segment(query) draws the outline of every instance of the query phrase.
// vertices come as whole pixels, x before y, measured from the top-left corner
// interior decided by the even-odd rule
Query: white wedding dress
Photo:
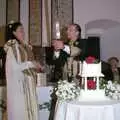
[[[36,92],[35,81],[33,80],[33,76],[26,75],[22,72],[25,70],[29,70],[29,68],[33,68],[35,66],[29,61],[21,62],[20,57],[20,52],[18,48],[19,44],[15,41],[15,46],[14,46],[16,51],[15,51],[17,56],[17,60],[16,61],[16,57],[14,54],[12,47],[8,45],[6,50],[6,45],[5,48],[7,54],[6,59],[6,71],[7,89],[7,106],[8,120],[38,120],[38,109],[36,96]]]

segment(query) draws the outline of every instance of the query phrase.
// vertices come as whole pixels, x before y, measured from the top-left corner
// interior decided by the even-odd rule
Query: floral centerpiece
[[[76,98],[80,95],[80,87],[76,85],[76,82],[75,84],[72,80],[72,82],[68,82],[67,80],[63,80],[63,82],[61,79],[59,82],[58,80],[58,85],[55,89],[55,95],[57,96],[57,100],[60,102],[63,102],[68,100],[68,101],[72,100]]]
[[[100,80],[100,87],[101,89],[105,89],[105,95],[111,98],[112,99],[116,100],[120,100],[120,84],[115,81],[116,82],[112,81],[108,81],[104,79]]]
[[[119,100],[120,98],[120,84],[114,83],[112,81],[108,81],[108,84],[106,85],[105,92],[106,96],[107,96],[115,100]]]

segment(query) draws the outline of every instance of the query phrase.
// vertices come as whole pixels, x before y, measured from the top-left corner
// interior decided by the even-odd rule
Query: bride
[[[6,52],[6,71],[7,89],[7,106],[8,120],[38,120],[38,109],[36,91],[36,70],[41,67],[40,64],[36,63],[34,60],[33,54],[31,48],[28,44],[25,43],[24,38],[24,29],[21,23],[17,22],[9,24],[8,23],[7,30],[7,42],[4,47],[4,48]]]

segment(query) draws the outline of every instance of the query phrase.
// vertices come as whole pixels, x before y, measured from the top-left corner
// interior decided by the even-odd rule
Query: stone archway
[[[113,28],[119,25],[120,25],[120,22],[114,20],[108,19],[100,19],[96,20],[90,21],[89,22],[85,24],[85,33],[86,35],[91,34],[101,34],[105,32],[103,31],[109,30],[107,29]]]

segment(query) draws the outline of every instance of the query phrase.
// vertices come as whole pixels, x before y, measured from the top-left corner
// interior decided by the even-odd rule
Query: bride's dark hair
[[[11,23],[6,26],[6,41],[13,39],[16,39],[17,41],[17,39],[13,33],[15,31],[16,31],[19,26],[21,26],[23,25],[19,22],[13,22],[15,23]]]

